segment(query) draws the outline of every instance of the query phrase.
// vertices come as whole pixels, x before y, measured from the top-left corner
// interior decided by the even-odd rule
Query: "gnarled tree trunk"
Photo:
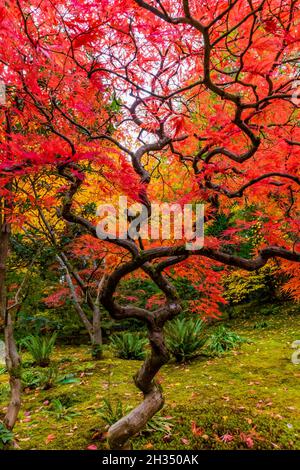
[[[163,407],[164,401],[161,386],[154,381],[155,377],[161,367],[167,363],[169,359],[169,354],[165,344],[163,331],[164,325],[167,321],[173,318],[181,312],[181,307],[176,290],[161,272],[165,265],[154,267],[141,261],[136,261],[122,266],[114,271],[108,279],[103,289],[101,299],[103,305],[109,312],[111,316],[117,320],[121,320],[125,318],[136,318],[141,320],[147,325],[149,341],[151,349],[151,354],[147,357],[134,379],[136,386],[143,392],[144,398],[142,402],[128,414],[115,423],[109,428],[108,435],[109,444],[111,449],[124,450],[131,448],[130,439],[143,429],[151,418]],[[121,307],[114,299],[114,293],[120,280],[129,272],[137,268],[136,264],[141,264],[141,267],[164,293],[166,297],[166,304],[161,308],[153,312],[135,307]]]
[[[163,333],[160,329],[156,331],[154,330],[149,332],[149,336],[151,348],[151,355],[145,361],[135,377],[135,385],[143,392],[144,398],[143,402],[135,408],[127,415],[114,424],[109,428],[108,437],[109,444],[111,449],[120,450],[131,449],[130,439],[144,428],[149,420],[164,406],[164,400],[161,386],[154,381],[154,377],[163,365],[167,363],[169,359],[169,355],[164,344]]]

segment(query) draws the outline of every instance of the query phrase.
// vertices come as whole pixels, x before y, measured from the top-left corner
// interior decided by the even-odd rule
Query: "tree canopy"
[[[140,406],[110,428],[110,443],[120,449],[163,404],[161,390],[154,381],[155,374],[167,360],[168,354],[163,335],[163,325],[181,311],[180,299],[169,274],[180,273],[198,284],[204,293],[201,308],[208,315],[217,315],[218,305],[223,300],[217,278],[223,265],[253,271],[263,267],[272,259],[277,259],[281,269],[289,275],[288,289],[299,296],[299,162],[300,144],[298,82],[299,70],[300,16],[298,0],[150,0],[70,0],[54,2],[46,0],[2,2],[0,13],[0,78],[5,85],[6,101],[1,105],[0,156],[0,192],[6,222],[18,232],[40,220],[54,241],[52,232],[63,231],[65,223],[80,226],[83,231],[81,242],[88,252],[90,246],[109,253],[100,298],[102,304],[114,319],[134,318],[143,321],[148,328],[151,351],[134,380],[145,397]],[[127,196],[130,202],[142,202],[147,208],[150,217],[152,203],[205,204],[205,238],[203,248],[190,251],[182,240],[125,239],[120,236],[102,241],[97,238],[95,207],[107,201],[116,202],[121,195]],[[165,297],[154,309],[137,307],[133,302],[119,303],[115,296],[119,284],[126,276],[141,274],[152,279]],[[41,211],[49,216],[48,228]]]

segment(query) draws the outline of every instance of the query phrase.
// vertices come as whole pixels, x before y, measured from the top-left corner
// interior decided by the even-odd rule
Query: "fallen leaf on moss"
[[[151,442],[147,443],[144,447],[144,449],[152,449],[154,447],[152,443]]]
[[[50,434],[46,437],[45,442],[47,446],[50,442],[51,442],[56,439],[56,436],[54,434]]]
[[[189,445],[190,443],[190,441],[186,438],[181,438],[181,443],[185,445]]]
[[[204,432],[203,428],[198,427],[195,422],[196,421],[192,421],[191,426],[192,433],[196,436],[201,436],[205,433]]]

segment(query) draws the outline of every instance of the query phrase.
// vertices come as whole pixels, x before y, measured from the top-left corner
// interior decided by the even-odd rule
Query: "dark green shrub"
[[[103,354],[103,349],[102,345],[97,344],[93,344],[91,347],[91,353],[92,357],[94,360],[98,360],[102,358]]]
[[[33,370],[27,370],[22,373],[22,383],[24,388],[33,389],[35,389],[39,387],[41,383],[42,374],[41,371],[37,370],[31,371]]]
[[[13,433],[9,430],[8,430],[4,424],[0,422],[0,448],[1,450],[5,448],[5,446],[9,445],[13,440]]]
[[[22,343],[28,351],[32,356],[34,360],[36,365],[43,367],[47,367],[50,363],[50,357],[53,351],[53,350],[57,335],[55,333],[51,336],[37,336],[31,335],[24,339]]]
[[[40,385],[43,390],[47,390],[54,387],[57,384],[58,380],[58,368],[54,366],[52,366],[42,372],[41,378]]]
[[[130,408],[128,406],[124,407],[122,401],[118,400],[115,406],[114,406],[109,399],[104,399],[102,407],[98,411],[101,418],[106,424],[110,426],[119,420],[125,415],[130,412]],[[171,427],[173,426],[170,422],[171,417],[166,417],[156,414],[147,422],[145,429],[141,432],[144,433],[161,432],[165,433],[170,431]]]
[[[110,426],[112,425],[124,416],[129,410],[128,408],[124,409],[122,403],[119,399],[114,407],[114,405],[113,405],[109,399],[103,399],[103,403],[102,407],[98,410],[100,417],[106,424]]]
[[[210,353],[218,355],[223,353],[236,347],[242,343],[248,342],[250,341],[240,336],[236,333],[227,329],[225,326],[219,326],[211,336],[209,340],[208,349]]]
[[[117,357],[124,359],[141,360],[145,358],[145,347],[148,343],[146,339],[141,337],[136,334],[128,332],[124,332],[117,335],[112,336],[111,341],[111,345],[116,353]]]
[[[58,368],[55,366],[48,367],[50,368],[39,370],[35,369],[30,371],[30,369],[26,370],[22,373],[22,383],[25,388],[33,389],[40,388],[44,390],[47,390],[57,385],[76,384],[80,383],[80,379],[76,378],[74,374],[67,374],[59,377]]]
[[[169,323],[166,329],[166,340],[167,346],[170,352],[178,363],[192,358],[204,345],[207,339],[205,333],[205,324],[202,320],[189,318],[190,319],[184,318],[178,318]]]
[[[256,322],[253,327],[255,329],[262,329],[267,328],[269,327],[269,323],[266,321],[262,320],[257,322]]]
[[[50,407],[47,411],[47,412],[53,415],[54,415],[57,420],[65,420],[70,421],[74,418],[80,415],[78,414],[81,414],[77,412],[72,410],[67,406],[62,403],[60,399],[56,398],[51,401]]]

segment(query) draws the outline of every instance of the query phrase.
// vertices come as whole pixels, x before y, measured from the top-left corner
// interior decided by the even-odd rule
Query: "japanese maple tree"
[[[152,202],[205,203],[206,234],[204,248],[192,251],[187,250],[184,241],[155,242],[118,237],[105,242],[123,248],[122,264],[109,272],[101,294],[101,303],[115,320],[133,318],[141,320],[148,329],[151,352],[136,375],[135,383],[145,396],[142,403],[109,429],[110,447],[121,449],[129,446],[128,442],[163,405],[162,389],[155,383],[155,375],[169,359],[163,333],[164,324],[181,312],[180,298],[166,273],[170,269],[193,276],[194,266],[200,265],[209,280],[213,277],[212,266],[232,266],[250,271],[262,268],[272,257],[282,261],[286,270],[300,261],[299,242],[299,170],[300,138],[297,87],[300,32],[299,3],[295,0],[149,0],[68,0],[63,2],[14,0],[2,5],[1,16],[0,56],[2,81],[6,84],[7,101],[2,110],[3,127],[0,151],[1,196],[9,201],[11,182],[46,168],[65,182],[57,193],[60,216],[68,222],[81,225],[88,234],[96,238],[96,218],[83,216],[79,200],[90,185],[90,174],[95,175],[95,189],[102,185],[107,191],[95,197],[97,203],[123,193],[133,201],[143,202],[150,216]],[[141,271],[152,280],[164,294],[165,302],[154,310],[138,308],[134,303],[124,306],[117,302],[115,295],[120,282],[127,276]],[[242,231],[258,223],[259,242],[249,257],[242,254]],[[222,232],[214,229],[221,215],[230,217],[238,208],[253,215],[248,221],[236,218],[234,225]],[[11,130],[8,134],[5,124],[6,113],[10,114]]]

